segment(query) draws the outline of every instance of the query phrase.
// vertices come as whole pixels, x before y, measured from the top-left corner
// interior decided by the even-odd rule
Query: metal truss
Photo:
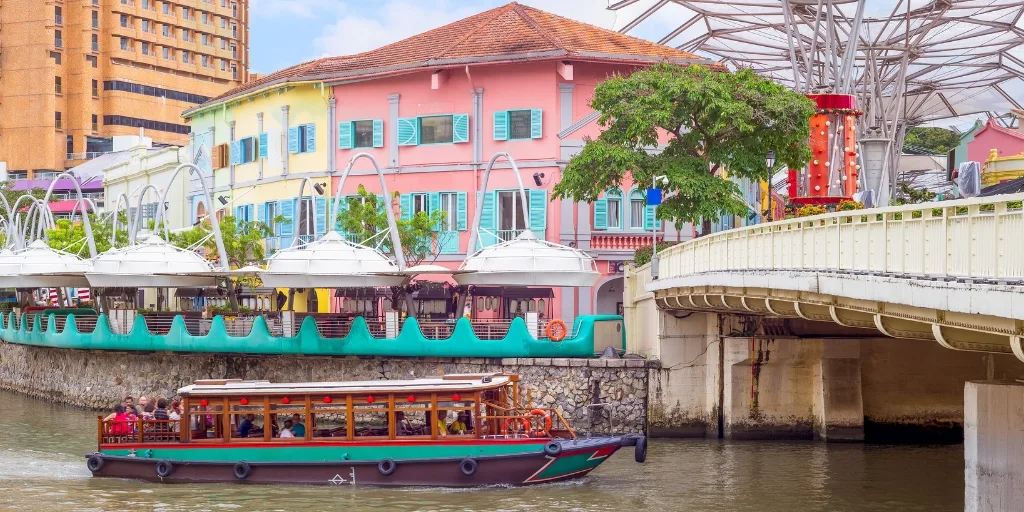
[[[651,32],[649,26],[675,26],[658,41],[717,60],[733,68],[749,68],[805,93],[830,92],[855,95],[864,114],[858,124],[862,160],[861,189],[875,190],[880,203],[885,204],[893,189],[906,127],[967,115],[1023,108],[1015,98],[1024,88],[1024,32],[1021,26],[1024,0],[655,0],[641,13],[641,0],[622,0],[609,5],[609,9],[637,13],[620,29],[624,32]]]

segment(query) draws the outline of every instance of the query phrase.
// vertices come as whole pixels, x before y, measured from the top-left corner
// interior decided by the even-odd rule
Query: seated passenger
[[[306,433],[305,425],[302,423],[301,416],[297,413],[292,415],[292,420],[293,426],[291,429],[292,434],[296,437],[305,437],[305,431]]]
[[[254,426],[253,422],[255,418],[255,414],[248,414],[242,421],[239,425],[237,431],[239,437],[245,438],[249,437],[250,432],[253,430]]]
[[[112,413],[105,418],[104,417],[104,422],[109,422],[109,433],[112,435],[126,435],[130,433],[130,429],[125,411],[125,407],[121,405],[115,405],[112,409]]]
[[[451,432],[457,434],[462,435],[470,432],[467,422],[467,416],[468,416],[466,412],[459,412],[457,416],[456,420],[451,423],[448,428]]]
[[[288,419],[290,420],[285,420],[284,424],[284,428],[280,431],[280,438],[292,438],[296,437],[292,431],[293,424],[292,420]]]
[[[410,421],[401,410],[395,413],[396,421],[396,435],[411,435],[415,434],[415,430]]]
[[[447,411],[445,410],[438,411],[437,427],[438,435],[445,438],[448,434],[448,428],[445,420],[447,416]]]

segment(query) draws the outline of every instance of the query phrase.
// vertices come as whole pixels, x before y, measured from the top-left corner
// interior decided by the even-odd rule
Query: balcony
[[[613,234],[601,233],[593,233],[591,241],[591,248],[602,250],[615,250],[632,251],[640,247],[651,245],[652,235],[649,233],[632,233],[628,234],[620,233]],[[663,235],[659,234],[658,240],[663,241]]]
[[[106,152],[86,152],[82,153],[67,153],[65,161],[84,161],[91,160],[100,156],[106,154]]]

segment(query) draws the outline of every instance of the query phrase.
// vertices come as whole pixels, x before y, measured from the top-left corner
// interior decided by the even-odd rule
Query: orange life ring
[[[549,435],[550,431],[552,427],[552,419],[549,413],[542,409],[534,409],[530,411],[532,415],[543,419],[544,424],[543,433]]]
[[[522,428],[522,430],[528,433],[530,432],[530,425],[528,417],[510,417],[505,420],[504,424],[506,432],[512,432],[516,431],[515,426],[516,423],[519,423]]]
[[[546,332],[549,339],[556,342],[562,341],[567,336],[567,326],[561,319],[554,319],[549,322],[546,328]],[[560,330],[557,334],[554,332],[554,328],[558,328]]]

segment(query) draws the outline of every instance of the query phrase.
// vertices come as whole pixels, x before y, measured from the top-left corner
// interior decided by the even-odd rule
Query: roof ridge
[[[513,1],[525,11],[535,11],[573,23],[587,26],[614,36],[628,39],[656,47],[660,47],[697,56],[691,52],[687,52],[676,47],[652,41],[639,37],[603,27],[584,21],[566,17],[540,8],[529,6],[526,7]]]
[[[466,32],[464,36],[453,41],[453,43],[442,48],[431,56],[431,60],[439,58],[453,48],[455,48],[472,37],[481,29],[496,19],[507,11],[515,2],[493,9],[494,15],[487,19],[485,23],[477,24],[473,29]],[[437,28],[442,28],[465,20],[465,18],[443,25]]]
[[[548,40],[557,47],[562,50],[568,52],[568,50],[563,42],[559,38],[543,27],[532,18],[523,6],[514,1],[507,5],[511,6],[512,10],[517,13],[524,22],[536,31],[543,37]]]

